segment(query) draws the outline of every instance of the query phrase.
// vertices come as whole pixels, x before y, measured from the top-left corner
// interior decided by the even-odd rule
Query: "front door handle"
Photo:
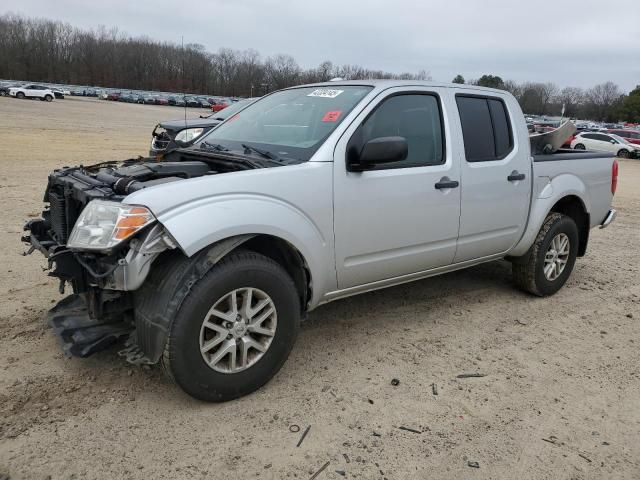
[[[526,177],[524,173],[520,173],[516,170],[514,170],[507,178],[507,180],[511,182],[524,180],[525,178]]]
[[[435,189],[447,189],[456,188],[460,185],[458,181],[451,180],[447,177],[443,177],[439,182],[435,183]]]

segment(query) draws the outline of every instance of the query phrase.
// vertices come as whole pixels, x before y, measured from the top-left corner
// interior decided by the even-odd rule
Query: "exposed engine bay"
[[[48,260],[49,275],[59,279],[61,294],[69,284],[74,292],[49,312],[49,323],[60,338],[66,353],[79,356],[87,356],[134,332],[135,319],[132,312],[136,301],[132,292],[140,286],[148,274],[151,264],[162,252],[176,248],[174,241],[157,222],[151,223],[132,238],[107,251],[86,251],[69,248],[70,239],[76,223],[89,203],[94,201],[121,202],[127,195],[146,188],[187,179],[269,166],[254,160],[211,152],[181,150],[167,156],[167,161],[143,158],[58,169],[50,174],[44,197],[46,205],[41,218],[30,220],[23,229],[27,232],[21,240],[29,246],[28,254],[38,249]],[[130,362],[144,363],[146,358],[131,338],[125,355]]]

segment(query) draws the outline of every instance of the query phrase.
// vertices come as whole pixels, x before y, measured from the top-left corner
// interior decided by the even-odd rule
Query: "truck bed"
[[[534,156],[533,169],[536,181],[534,192],[543,198],[547,195],[554,195],[553,191],[574,192],[584,199],[585,206],[590,215],[591,228],[597,225],[607,216],[613,196],[611,190],[612,166],[615,155],[609,153],[574,150],[562,150],[552,154]],[[552,189],[548,191],[547,184],[551,185]]]
[[[567,160],[581,160],[599,158],[611,158],[615,156],[613,153],[568,149],[561,149],[551,154],[541,154],[533,155],[534,162],[545,162]]]

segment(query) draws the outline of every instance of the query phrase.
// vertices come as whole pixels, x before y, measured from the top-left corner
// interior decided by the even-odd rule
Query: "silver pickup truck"
[[[556,293],[568,279],[577,258],[585,254],[591,227],[608,225],[616,216],[611,204],[617,181],[617,162],[611,157],[582,151],[532,157],[526,123],[517,101],[505,91],[462,85],[391,81],[351,81],[302,86],[274,92],[241,110],[188,148],[175,150],[161,162],[145,159],[60,169],[50,174],[42,218],[28,222],[23,240],[48,258],[52,276],[59,277],[61,293],[68,282],[74,291],[49,312],[49,322],[69,355],[86,356],[124,337],[123,355],[132,363],[162,363],[170,377],[190,395],[210,402],[233,399],[259,388],[281,368],[294,344],[302,316],[322,304],[345,297],[505,258],[512,262],[515,285],[531,294],[544,296]]]

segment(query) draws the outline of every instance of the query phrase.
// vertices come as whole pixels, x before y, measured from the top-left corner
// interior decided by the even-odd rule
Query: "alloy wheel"
[[[556,280],[563,272],[568,262],[570,250],[570,242],[568,237],[565,233],[560,233],[553,238],[545,255],[544,266],[544,270],[545,278],[550,281]]]
[[[228,374],[240,372],[249,368],[257,363],[267,351],[275,335],[277,324],[277,314],[274,302],[264,291],[254,288],[246,287],[233,290],[217,300],[205,316],[200,331],[199,346],[202,357],[207,365],[215,371]]]

